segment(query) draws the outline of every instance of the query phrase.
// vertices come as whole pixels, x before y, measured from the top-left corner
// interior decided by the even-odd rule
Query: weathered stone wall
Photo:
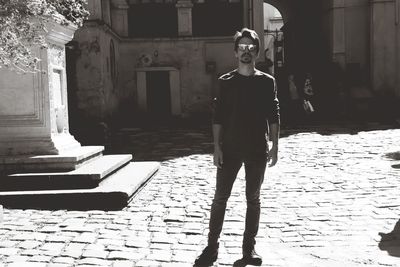
[[[195,38],[187,37],[176,39],[159,39],[149,40],[127,39],[123,41],[120,46],[120,65],[119,63],[120,74],[119,78],[124,96],[136,99],[137,92],[136,77],[135,69],[141,65],[139,59],[141,55],[147,54],[153,57],[153,65],[158,66],[168,66],[177,68],[180,72],[181,98],[181,105],[182,115],[190,115],[191,113],[208,112],[210,107],[210,101],[215,91],[217,76],[234,68],[236,63],[234,55],[232,38]],[[216,68],[214,72],[206,72],[206,62],[215,62]],[[158,55],[156,58],[154,54]]]
[[[399,6],[398,1],[393,0],[383,1],[375,0],[371,1],[372,8],[371,17],[372,22],[371,35],[371,48],[372,82],[374,90],[375,91],[385,95],[395,95],[400,98],[400,52],[399,54],[400,44]]]
[[[360,63],[361,69],[368,72],[369,66],[368,59],[369,55],[369,0],[346,0],[345,3],[344,24],[346,29],[345,34],[346,58],[346,63]]]
[[[400,96],[400,72],[399,65],[400,61],[399,44],[400,29],[399,22],[399,7],[394,0],[385,1],[379,0],[333,0],[330,5],[325,5],[325,28],[329,30],[327,37],[330,43],[330,50],[333,56],[342,66],[344,70],[347,65],[352,63],[359,64],[362,74],[365,79],[364,83],[368,84],[377,95],[388,94]]]
[[[75,35],[75,39],[78,43],[77,52],[78,53],[76,65],[77,85],[76,83],[78,109],[84,113],[88,117],[100,120],[110,117],[118,108],[119,97],[120,91],[118,87],[118,83],[119,39],[107,30],[107,26],[99,27],[96,22],[94,25],[89,25],[77,31]],[[113,43],[114,49],[114,62],[112,59],[111,43]],[[111,78],[114,69],[115,77]]]

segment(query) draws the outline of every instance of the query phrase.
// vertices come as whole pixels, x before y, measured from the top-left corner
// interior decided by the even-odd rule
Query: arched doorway
[[[304,88],[308,78],[306,77],[312,77],[312,87],[318,91],[313,97],[312,101],[315,106],[321,105],[321,98],[324,94],[325,87],[324,82],[327,71],[327,67],[330,59],[327,40],[324,36],[323,25],[323,10],[321,1],[315,0],[300,0],[296,1],[288,0],[264,0],[264,36],[265,55],[271,59],[274,64],[270,73],[275,76],[278,86],[278,94],[281,104],[282,121],[291,120],[294,113],[290,111],[293,101],[293,95],[289,89],[289,77],[293,77],[293,82],[296,86],[299,94],[299,98],[304,98]]]
[[[263,4],[264,22],[264,37],[263,35],[264,43],[264,53],[263,55],[264,59],[263,70],[272,75],[280,71],[284,64],[284,57],[285,53],[284,48],[284,37],[282,29],[284,22],[281,12],[271,4],[265,3]]]

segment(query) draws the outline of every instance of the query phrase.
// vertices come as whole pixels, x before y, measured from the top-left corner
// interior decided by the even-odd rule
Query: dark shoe
[[[195,265],[193,265],[199,267],[202,266],[212,266],[215,261],[217,260],[218,254],[218,245],[216,246],[207,246],[203,251],[201,255],[195,260]]]
[[[257,254],[254,249],[244,251],[243,254],[243,259],[244,263],[248,265],[261,266],[262,262],[262,257]]]

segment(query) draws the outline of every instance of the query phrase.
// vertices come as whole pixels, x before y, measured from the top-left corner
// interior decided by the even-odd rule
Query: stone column
[[[264,61],[264,48],[265,50],[264,43],[264,12],[263,6],[264,2],[262,1],[253,1],[253,7],[252,14],[253,22],[251,23],[253,26],[253,30],[255,30],[259,36],[260,40],[260,57],[259,55],[258,61]]]
[[[65,44],[71,40],[77,27],[71,26],[62,26],[55,21],[47,25],[48,30],[47,39],[48,47],[44,49],[34,49],[41,61],[39,67],[41,71],[36,73],[19,74],[6,69],[0,69],[0,163],[5,159],[15,156],[24,155],[57,155],[67,150],[80,147],[80,145],[69,132],[68,119],[67,94],[65,63]]]
[[[121,36],[126,37],[127,37],[129,33],[128,28],[128,12],[129,6],[126,1],[127,0],[111,0],[111,26],[113,30]]]
[[[193,4],[191,0],[178,0],[176,4],[176,6],[178,14],[178,32],[179,36],[192,36],[192,10]]]
[[[400,58],[399,54],[400,32],[400,28],[396,20],[399,11],[397,9],[396,0],[371,0],[371,73],[373,90],[382,93],[389,91],[395,92],[400,97],[399,80],[399,68]]]
[[[332,0],[332,28],[333,26],[332,33],[332,58],[341,65],[342,68],[345,68],[346,62],[346,49],[345,26],[345,0]]]

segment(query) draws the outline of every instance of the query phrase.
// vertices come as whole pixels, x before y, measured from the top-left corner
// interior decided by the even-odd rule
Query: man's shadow
[[[400,257],[400,220],[399,220],[392,231],[388,233],[378,233],[381,237],[381,241],[379,243],[379,248],[384,251],[387,251],[389,255],[396,257]]]
[[[390,152],[392,153],[387,153],[385,156],[390,159],[393,160],[397,161],[400,160],[400,152]],[[400,164],[397,163],[392,165],[392,168],[399,169],[400,169]]]

